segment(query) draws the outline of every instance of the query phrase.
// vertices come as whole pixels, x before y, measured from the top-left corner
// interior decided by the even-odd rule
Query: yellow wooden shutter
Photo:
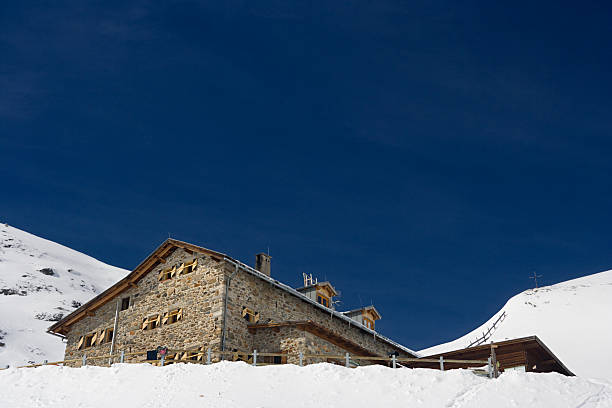
[[[176,270],[176,272],[175,270],[176,275],[180,275],[184,269],[185,267],[185,263],[182,263]]]
[[[177,317],[177,321],[181,320],[183,316],[183,310],[181,307],[178,311]]]
[[[96,341],[98,337],[98,332],[95,332],[93,335],[93,336],[91,340],[91,344],[92,346],[96,344]]]
[[[157,315],[157,318],[155,319],[156,325],[156,327],[159,327],[160,326],[161,316],[162,315]]]
[[[84,341],[84,336],[81,336],[79,339],[79,340],[77,344],[77,349],[81,349],[83,345]]]
[[[192,263],[192,270],[196,270],[194,269],[196,268],[198,264],[198,260],[196,257]]]
[[[148,324],[148,320],[149,319],[145,318],[144,317],[141,329],[144,330],[145,330]]]
[[[108,329],[105,329],[101,331],[100,334],[97,339],[97,343],[100,344],[104,342],[106,338],[106,333]]]
[[[245,317],[248,312],[248,309],[244,307],[243,306],[242,313],[242,317]]]
[[[163,268],[158,275],[158,280],[161,281],[165,278],[164,277],[165,272]]]
[[[259,321],[260,315],[259,313],[255,313],[254,318],[254,323],[257,323]]]
[[[170,271],[170,276],[171,278],[175,276],[177,271],[176,266],[174,266]]]
[[[166,314],[165,312],[162,320],[162,324],[166,324],[169,318],[169,314],[167,311]]]

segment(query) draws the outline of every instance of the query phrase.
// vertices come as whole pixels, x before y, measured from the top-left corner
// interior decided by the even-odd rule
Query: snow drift
[[[612,407],[612,383],[559,375],[509,372],[494,380],[477,376],[466,370],[441,371],[424,369],[393,369],[381,366],[372,366],[350,369],[330,364],[319,364],[302,367],[292,365],[253,367],[241,362],[237,363],[224,362],[208,366],[185,364],[156,367],[145,364],[117,364],[110,368],[94,367],[73,368],[48,366],[30,369],[12,369],[0,371],[0,406],[13,408],[140,407],[154,408],[171,407],[325,407],[447,407],[452,408],[485,407],[508,408],[513,407],[595,408]]]
[[[0,224],[0,366],[63,359],[65,346],[61,339],[45,332],[53,322],[58,320],[98,294],[126,275],[128,271],[105,264],[93,258],[56,243],[38,237],[5,224]]]
[[[612,271],[607,271],[537,289],[524,291],[510,299],[501,310],[482,326],[454,341],[418,351],[420,355],[429,355],[466,347],[489,329],[501,314],[505,311],[507,316],[492,330],[487,342],[537,335],[568,368],[577,375],[612,379],[612,356],[609,347],[612,343],[612,319],[610,315],[612,308]]]

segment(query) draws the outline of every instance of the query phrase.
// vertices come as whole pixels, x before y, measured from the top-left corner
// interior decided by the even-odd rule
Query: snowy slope
[[[128,271],[105,264],[93,258],[53,242],[38,237],[5,224],[0,224],[0,366],[31,361],[62,360],[64,353],[64,345],[59,338],[46,333],[46,329],[52,324],[126,275]]]
[[[420,355],[428,355],[467,347],[470,343],[483,334],[505,310],[507,317],[499,323],[487,342],[534,335],[538,336],[565,365],[577,375],[612,379],[612,354],[609,349],[612,342],[612,270],[533,290],[528,290],[511,298],[501,310],[482,326],[456,340],[420,351]]]
[[[351,369],[324,363],[302,367],[292,365],[253,367],[241,362],[224,362],[208,366],[179,364],[156,368],[145,364],[124,365],[119,364],[109,368],[100,367],[66,368],[49,366],[32,369],[8,369],[0,372],[0,406],[13,408],[142,407],[150,408],[175,407],[221,407],[234,408],[265,407],[269,408],[304,407],[365,407],[480,408],[485,407],[508,408],[524,407],[537,408],[612,408],[612,382],[592,380],[579,377],[566,377],[556,373],[544,374],[509,372],[494,380],[476,376],[467,370],[454,370],[443,372],[425,369],[393,369],[381,366],[373,366]]]

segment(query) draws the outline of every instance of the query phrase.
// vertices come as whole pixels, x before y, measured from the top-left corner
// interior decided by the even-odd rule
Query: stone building
[[[380,315],[373,306],[342,313],[335,310],[334,298],[338,294],[329,282],[307,281],[304,287],[295,290],[271,277],[270,258],[267,254],[256,254],[256,268],[252,268],[224,254],[169,238],[123,279],[49,328],[48,332],[65,338],[66,344],[65,359],[79,359],[86,352],[89,364],[104,364],[111,351],[140,352],[162,346],[177,350],[202,350],[250,352],[255,349],[263,353],[293,353],[288,357],[267,358],[270,363],[297,362],[294,353],[342,355],[347,352],[354,355],[386,357],[392,354],[405,357],[416,357],[415,353],[376,332],[373,327]],[[307,363],[322,360],[311,358]],[[188,352],[180,357],[188,358]]]

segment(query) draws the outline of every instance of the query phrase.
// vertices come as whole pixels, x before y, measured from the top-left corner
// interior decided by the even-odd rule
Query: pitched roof
[[[67,330],[73,324],[117,296],[124,291],[135,285],[138,280],[151,270],[161,263],[165,263],[165,258],[178,248],[183,248],[190,251],[208,254],[212,257],[222,261],[227,255],[181,241],[169,238],[165,241],[140,263],[135,269],[122,279],[97,296],[92,299],[48,328],[48,332],[59,334],[66,334]]]
[[[331,290],[332,294],[332,296],[338,296],[337,292],[333,286],[329,281],[326,281],[322,282],[318,282],[305,286],[295,289],[301,292],[306,291],[307,289],[323,287],[327,287]]]
[[[378,311],[373,305],[368,305],[370,306],[367,306],[342,312],[343,314],[348,315],[360,314],[364,311],[369,311],[373,312],[376,316],[378,316],[376,319],[378,320],[382,318],[381,314]]]
[[[516,357],[517,351],[530,350],[538,359],[535,363],[545,367],[538,367],[536,371],[540,371],[544,372],[551,371],[555,371],[570,376],[574,375],[561,361],[536,335],[525,337],[501,341],[492,343],[495,347],[498,360],[503,365],[505,361],[512,362]],[[442,357],[456,359],[486,359],[490,354],[491,344],[484,344],[478,346],[435,354],[422,357],[428,359]]]

